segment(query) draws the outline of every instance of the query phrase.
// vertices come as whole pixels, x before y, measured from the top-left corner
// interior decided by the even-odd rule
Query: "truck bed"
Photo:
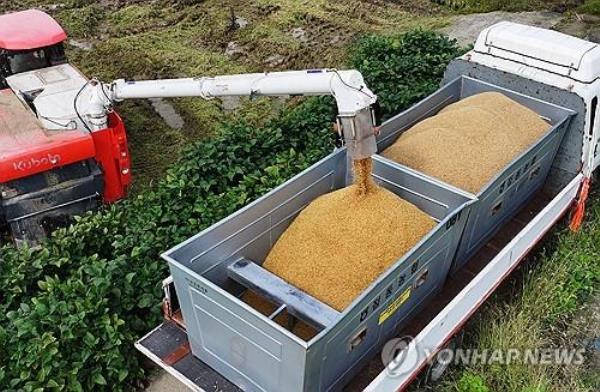
[[[426,309],[414,318],[409,328],[399,332],[398,336],[418,336],[463,291],[484,269],[491,261],[510,245],[535,218],[549,214],[543,212],[551,205],[552,223],[557,222],[570,205],[578,187],[579,175],[572,183],[556,196],[540,191],[522,208],[516,218],[507,223],[480,251],[471,258],[461,272],[455,274],[448,279],[443,290]],[[221,391],[228,392],[241,391],[238,388],[191,354],[185,330],[175,320],[167,320],[137,342],[136,347],[160,366],[193,390],[200,391]],[[363,369],[344,390],[351,391],[358,391],[371,388],[380,384],[385,390],[386,379],[383,364],[377,354]],[[395,389],[406,386],[402,382],[402,378],[397,379]],[[506,277],[518,263],[507,269]],[[520,261],[529,251],[531,247],[519,257]],[[494,286],[490,292],[501,282],[489,282]],[[419,369],[415,369],[412,379],[417,375]],[[552,206],[560,201],[562,205]],[[479,299],[483,302],[488,296]],[[457,330],[462,324],[454,326]],[[548,230],[545,228],[540,237]],[[565,191],[575,189],[569,193]]]

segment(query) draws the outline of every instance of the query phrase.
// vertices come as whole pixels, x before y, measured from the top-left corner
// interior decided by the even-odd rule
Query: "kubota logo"
[[[50,164],[54,165],[58,164],[61,160],[61,156],[57,154],[52,154],[48,153],[48,154],[39,158],[33,157],[16,162],[13,162],[13,166],[15,170],[21,171],[25,171],[42,166]]]

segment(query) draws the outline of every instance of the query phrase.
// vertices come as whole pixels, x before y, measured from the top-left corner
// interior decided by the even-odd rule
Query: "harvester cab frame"
[[[67,62],[64,46],[67,34],[57,22],[45,13],[35,10],[29,10],[0,16],[0,88],[8,88],[7,79],[11,75],[62,64]]]
[[[49,67],[66,63],[68,60],[64,48],[64,44],[62,42],[49,46],[25,50],[9,50],[0,48],[0,89],[9,87],[6,79],[10,76],[21,73]]]

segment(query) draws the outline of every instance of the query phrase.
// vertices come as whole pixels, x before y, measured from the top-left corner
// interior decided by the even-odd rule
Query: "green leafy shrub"
[[[448,62],[462,53],[461,48],[457,45],[455,40],[451,40],[446,36],[431,31],[421,30],[415,30],[399,36],[370,36],[359,40],[353,49],[350,59],[352,66],[362,72],[367,84],[378,96],[384,118],[390,117],[425,97],[437,89]]]
[[[132,368],[130,359],[123,355],[121,345],[129,345],[134,337],[131,330],[113,309],[111,302],[115,300],[116,283],[120,280],[116,275],[122,273],[127,262],[124,257],[109,261],[93,256],[80,260],[84,263],[68,278],[64,280],[57,277],[48,277],[40,283],[43,292],[29,300],[21,303],[18,309],[8,313],[11,346],[8,350],[9,361],[6,365],[6,381],[11,389],[35,390],[39,388],[52,388],[76,391],[89,391],[103,385],[124,381],[132,370],[138,378],[141,374],[139,367]],[[132,351],[127,346],[124,351]]]
[[[283,112],[281,116],[260,129],[241,123],[224,125],[216,137],[189,148],[157,188],[119,205],[81,217],[75,225],[56,231],[42,250],[17,250],[11,247],[2,248],[0,264],[0,283],[9,290],[1,292],[0,342],[10,339],[10,344],[2,346],[5,351],[0,358],[0,390],[51,388],[71,390],[126,390],[143,375],[133,345],[134,340],[159,322],[160,279],[168,273],[164,262],[159,259],[160,253],[236,210],[311,164],[332,150],[330,123],[334,115],[331,100],[311,99]]]
[[[484,379],[479,375],[467,372],[468,373],[463,374],[457,384],[457,388],[459,392],[490,392],[490,390],[487,386]]]

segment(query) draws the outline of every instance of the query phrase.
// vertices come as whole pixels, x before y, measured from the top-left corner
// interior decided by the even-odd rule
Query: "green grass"
[[[91,4],[80,8],[72,9],[67,9],[59,12],[56,16],[61,22],[64,25],[69,26],[69,33],[74,36],[85,38],[91,37],[95,35],[99,26],[102,22],[107,12],[101,7],[95,4]]]
[[[542,11],[549,10],[562,12],[575,9],[581,4],[582,0],[491,0],[431,0],[446,7],[460,13],[475,13],[499,11],[514,12],[537,11]],[[595,2],[596,0],[590,1]]]
[[[584,13],[598,15],[600,15],[600,0],[588,0],[576,10],[579,11],[577,12]]]
[[[507,11],[512,12],[525,11],[529,11],[537,9],[541,6],[541,2],[526,0],[518,0],[514,1],[506,0],[437,0],[435,1],[451,9],[464,13],[490,12],[495,11]]]

